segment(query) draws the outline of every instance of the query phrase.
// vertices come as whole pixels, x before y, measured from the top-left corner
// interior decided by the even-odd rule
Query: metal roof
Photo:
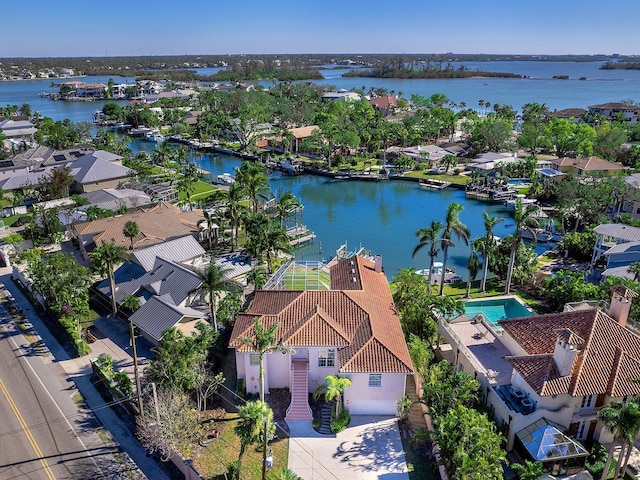
[[[185,307],[178,307],[162,300],[161,298],[154,296],[135,312],[130,318],[131,322],[143,331],[157,342],[161,341],[164,331],[177,325],[185,318],[194,319],[206,319],[207,315],[191,308]]]
[[[182,262],[204,255],[206,252],[194,237],[189,235],[172,240],[135,251],[131,255],[131,259],[143,267],[147,272],[153,269],[156,257],[160,256],[164,259],[174,262]]]
[[[122,157],[103,151],[97,151],[90,154],[84,155],[73,162],[70,166],[74,180],[82,184],[120,178],[125,178],[129,175],[130,169],[112,161],[117,160]]]
[[[619,240],[628,241],[640,241],[640,228],[630,226],[621,224],[601,224],[593,230],[597,234],[615,238]]]
[[[620,253],[627,253],[640,252],[640,242],[626,242],[624,243],[616,244],[604,253],[604,255],[608,255]]]

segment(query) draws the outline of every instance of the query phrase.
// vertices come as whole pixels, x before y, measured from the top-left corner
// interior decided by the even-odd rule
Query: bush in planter
[[[332,419],[330,426],[331,431],[334,433],[338,433],[346,429],[350,421],[350,415],[347,409],[342,409],[339,417]]]
[[[113,375],[113,379],[117,387],[124,395],[128,397],[132,395],[133,391],[133,385],[128,375],[124,372],[117,372]]]

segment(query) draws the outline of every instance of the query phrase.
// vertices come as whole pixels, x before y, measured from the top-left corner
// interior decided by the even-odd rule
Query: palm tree
[[[339,418],[342,410],[342,395],[347,386],[351,386],[351,379],[340,377],[336,375],[328,375],[325,379],[325,385],[318,387],[314,393],[314,397],[317,399],[323,394],[326,402],[336,401],[335,405],[334,418]]]
[[[198,182],[197,171],[194,166],[193,168],[187,168],[185,174],[181,177],[179,179],[177,183],[177,187],[180,192],[183,192],[189,205],[190,210],[193,210],[191,199],[192,194],[196,191],[196,183]],[[189,163],[190,166],[194,164]]]
[[[115,244],[115,239],[108,243],[103,242],[100,246],[96,247],[90,255],[92,265],[94,269],[102,275],[107,275],[109,281],[112,306],[112,314],[114,317],[117,313],[117,306],[115,290],[115,283],[114,272],[115,266],[125,261],[126,257],[126,248]]]
[[[259,355],[259,364],[260,400],[264,402],[264,356],[269,353],[280,352],[285,353],[294,353],[294,349],[277,343],[276,335],[279,324],[274,324],[265,329],[256,316],[254,324],[254,335],[251,337],[240,337],[238,340],[240,343],[249,347],[251,351]]]
[[[260,163],[246,162],[245,160],[236,171],[235,180],[244,188],[249,197],[251,205],[251,209],[253,213],[258,213],[259,197],[264,197],[269,190],[268,177],[265,166]]]
[[[639,280],[640,282],[640,262],[635,262],[630,265],[629,265],[628,269],[629,273],[633,274],[634,281],[638,282]]]
[[[262,268],[255,267],[247,275],[247,280],[249,283],[254,285],[255,290],[259,290],[265,285],[266,281],[266,274]]]
[[[276,255],[280,252],[289,253],[291,250],[290,240],[285,229],[273,222],[269,222],[262,233],[264,241],[263,245],[265,250],[267,262],[267,268],[268,272],[271,272],[271,264],[272,256]]]
[[[598,412],[598,418],[613,435],[613,440],[609,450],[608,456],[602,473],[601,480],[605,480],[608,475],[610,466],[615,448],[620,440],[626,439],[633,431],[637,434],[640,423],[640,405],[635,402],[631,402],[624,404],[620,402],[612,402]],[[625,449],[624,445],[620,452],[618,462],[620,465],[623,453]]]
[[[134,251],[134,239],[140,232],[138,224],[134,221],[127,221],[123,228],[123,235],[130,239],[130,250]]]
[[[251,401],[238,408],[238,413],[239,421],[233,429],[240,440],[240,447],[236,475],[236,479],[240,479],[242,460],[247,448],[256,443],[262,438],[266,440],[275,428],[273,424],[273,412],[269,406],[263,401]],[[265,427],[273,426],[271,429]]]
[[[538,227],[538,222],[534,216],[539,209],[535,206],[524,207],[520,199],[517,199],[514,213],[515,227],[515,231],[512,237],[511,244],[511,249],[507,273],[505,294],[509,294],[511,285],[512,277],[518,250],[522,241],[522,230],[529,231],[535,243],[536,233],[534,229]]]
[[[443,264],[441,276],[439,295],[443,295],[444,286],[445,282],[446,266],[448,258],[448,250],[450,246],[455,246],[451,238],[455,234],[458,239],[462,239],[467,244],[468,244],[470,233],[468,227],[459,220],[459,215],[463,208],[461,204],[454,202],[448,206],[445,218],[446,222],[442,237],[444,241],[442,245],[443,255]]]
[[[203,270],[195,269],[192,270],[199,276],[202,283],[199,290],[208,296],[207,302],[210,304],[210,315],[216,332],[218,328],[216,313],[219,293],[226,290],[234,283],[225,277],[229,270],[217,264],[212,260]]]
[[[442,247],[444,239],[438,237],[443,227],[443,223],[432,220],[431,225],[426,228],[422,228],[415,233],[419,238],[419,242],[412,252],[412,257],[415,258],[416,254],[423,248],[429,246],[429,253],[430,261],[428,273],[428,283],[430,288],[431,284],[432,272],[439,247]]]
[[[481,267],[481,264],[478,258],[477,253],[476,242],[474,242],[467,264],[467,266],[469,273],[469,278],[467,282],[467,286],[465,298],[470,298],[470,292],[471,286],[477,275]]]
[[[300,202],[298,200],[292,192],[288,191],[283,194],[278,200],[276,207],[277,216],[279,220],[281,227],[284,227],[284,222],[287,217],[295,210],[301,206]]]
[[[525,460],[524,463],[514,463],[509,466],[517,473],[520,480],[537,480],[544,474],[543,467],[541,462],[534,462],[529,460]]]
[[[482,278],[481,279],[480,292],[486,292],[486,282],[488,274],[489,258],[496,244],[495,238],[493,232],[494,227],[500,222],[504,221],[504,217],[491,217],[487,212],[483,212],[483,221],[485,229],[485,236],[477,241],[477,249],[481,254],[483,258]]]

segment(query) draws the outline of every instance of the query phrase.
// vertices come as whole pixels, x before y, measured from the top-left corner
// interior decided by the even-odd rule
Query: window
[[[381,387],[382,374],[369,374],[369,379],[368,386],[371,387]]]
[[[331,348],[320,348],[318,356],[318,367],[335,367],[335,349]]]
[[[584,397],[583,398],[580,409],[584,409],[591,408],[593,405],[594,396],[593,395],[589,395]]]
[[[587,422],[585,421],[581,421],[578,425],[577,431],[576,434],[576,439],[581,441],[585,439],[586,428]]]
[[[252,354],[254,353],[250,354],[250,365],[260,365],[260,355],[258,354]]]

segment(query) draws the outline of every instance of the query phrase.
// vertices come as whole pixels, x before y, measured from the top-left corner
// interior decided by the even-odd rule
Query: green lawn
[[[423,179],[432,179],[444,181],[459,185],[465,185],[471,181],[470,177],[462,175],[436,174],[431,173],[424,171],[412,171],[404,173],[404,177],[409,177]]]
[[[195,189],[191,196],[191,199],[194,200],[198,198],[205,197],[217,190],[217,187],[210,184],[202,181],[198,181],[195,185]],[[180,200],[186,200],[186,195],[182,190],[179,194],[180,196]]]
[[[237,414],[228,413],[225,419],[215,423],[221,435],[205,448],[201,448],[193,452],[194,464],[197,470],[204,478],[223,480],[230,464],[238,459],[240,443],[233,430],[238,421]],[[249,448],[243,458],[241,476],[242,480],[253,480],[261,478],[262,452],[254,446]],[[273,472],[277,473],[287,467],[289,442],[288,438],[282,439],[278,438],[269,443],[273,453],[274,467],[267,478],[274,478]],[[277,437],[284,435],[280,430]]]

